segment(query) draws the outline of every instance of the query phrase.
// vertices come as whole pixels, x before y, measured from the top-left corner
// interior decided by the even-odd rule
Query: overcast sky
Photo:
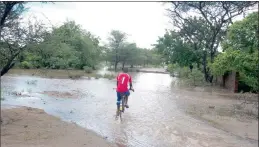
[[[151,45],[155,43],[159,36],[163,35],[166,29],[173,26],[169,23],[169,19],[166,15],[165,7],[161,3],[155,2],[55,2],[55,4],[44,4],[35,2],[27,5],[29,7],[30,7],[28,15],[30,16],[33,15],[47,23],[50,23],[54,25],[59,25],[67,19],[74,20],[79,24],[81,24],[83,28],[100,37],[103,42],[107,41],[108,35],[111,30],[114,29],[120,30],[128,34],[128,41],[136,42],[139,47],[146,48],[151,48]]]
[[[168,5],[166,6],[161,3],[155,2],[58,2],[45,4],[37,2],[33,2],[26,5],[30,8],[26,16],[34,16],[38,19],[42,20],[46,23],[54,25],[60,25],[68,19],[76,21],[76,23],[80,24],[83,28],[95,35],[100,37],[102,44],[106,42],[110,31],[114,29],[122,31],[128,34],[128,41],[137,43],[138,46],[144,48],[151,48],[151,45],[155,43],[159,36],[161,36],[165,33],[165,29],[171,29],[174,27],[169,22],[170,20],[167,16],[166,9]],[[239,20],[244,17],[240,16],[235,20]]]

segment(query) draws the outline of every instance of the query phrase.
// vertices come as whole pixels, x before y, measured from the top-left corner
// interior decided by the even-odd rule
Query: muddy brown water
[[[124,122],[115,121],[114,117],[116,106],[116,94],[113,89],[116,83],[116,80],[100,79],[90,79],[85,78],[77,80],[34,77],[32,76],[14,76],[9,75],[1,78],[1,83],[2,93],[5,100],[1,102],[1,106],[27,106],[44,109],[48,113],[57,116],[66,121],[74,122],[81,126],[94,131],[108,140],[115,143],[119,146],[154,147],[179,147],[253,147],[258,146],[257,142],[250,141],[230,134],[214,127],[202,121],[188,115],[179,107],[177,101],[182,97],[191,96],[189,93],[187,96],[183,90],[176,90],[171,81],[176,81],[177,79],[165,74],[145,73],[136,73],[131,76],[133,76],[135,92],[132,92],[128,102],[130,107],[123,115]],[[44,91],[70,92],[69,93],[77,92],[77,98],[61,98],[55,95],[45,95]],[[24,91],[28,92],[30,96],[16,96],[11,93],[15,91]],[[33,84],[28,84],[28,81],[34,81]],[[203,91],[201,95],[207,95]]]

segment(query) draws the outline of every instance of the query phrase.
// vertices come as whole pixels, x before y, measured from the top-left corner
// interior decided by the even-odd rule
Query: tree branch
[[[214,29],[213,25],[208,19],[206,15],[202,10],[204,6],[205,5],[201,6],[203,5],[201,4],[205,2],[199,2],[199,6],[198,10],[199,10],[203,17],[207,22],[211,28],[212,29]]]

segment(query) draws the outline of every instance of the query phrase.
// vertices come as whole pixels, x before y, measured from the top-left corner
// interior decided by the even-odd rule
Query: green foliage
[[[225,36],[229,25],[232,23],[232,19],[242,13],[248,8],[257,4],[254,2],[171,2],[172,6],[168,9],[169,15],[176,29],[175,30],[167,31],[163,36],[158,39],[155,45],[159,52],[165,59],[167,63],[177,63],[182,67],[197,64],[199,69],[203,72],[204,76],[203,76],[206,81],[211,82],[213,77],[210,70],[211,70],[208,66],[209,62],[213,63],[216,56],[217,56],[220,43],[221,43]],[[235,26],[240,28],[239,30],[235,29],[229,33],[229,37],[232,36],[233,40],[232,42],[226,42],[230,45],[235,45],[241,41],[246,45],[248,44],[242,40],[250,35],[247,34],[253,34],[255,37],[255,32],[252,28],[257,28],[258,22],[252,22],[248,20],[251,19],[257,20],[255,15],[250,17],[247,21],[250,28],[244,29],[239,25]],[[252,29],[252,32],[247,30]],[[255,42],[251,47],[256,44]],[[196,12],[194,16],[194,12]],[[252,41],[256,42],[255,40]]]
[[[191,73],[190,69],[187,67],[181,67],[177,69],[178,77],[181,78],[188,78],[190,73]]]
[[[203,85],[204,85],[205,82],[203,73],[201,71],[196,68],[195,68],[192,70],[193,71],[188,74],[188,78],[189,82],[187,82],[194,86]]]
[[[257,32],[256,34],[258,27],[258,12],[253,12],[255,13],[252,13],[242,20],[240,21],[235,22],[233,25],[231,25],[227,33],[227,39],[224,43],[223,45],[223,49],[228,49],[226,48],[230,47],[236,50],[240,50],[245,51],[251,53],[258,49],[257,47],[258,43]]]
[[[0,28],[0,32],[1,36],[0,43],[0,58],[1,76],[5,74],[12,68],[13,68],[16,63],[17,59],[21,52],[25,50],[29,44],[33,43],[37,43],[43,38],[41,38],[43,33],[45,32],[45,28],[43,24],[36,20],[35,19],[33,23],[31,22],[33,21],[29,20],[22,21],[23,17],[23,13],[27,10],[24,6],[26,2],[11,2],[5,1],[7,2],[0,2],[0,21],[1,19]]]
[[[117,30],[113,30],[110,34],[110,37],[108,38],[109,42],[108,44],[104,49],[103,57],[102,58],[106,61],[107,61],[116,66],[120,63],[122,66],[129,65],[134,68],[134,65],[140,65],[144,66],[151,65],[157,65],[161,64],[162,60],[161,56],[158,54],[156,49],[144,49],[137,47],[136,43],[130,43],[126,41],[127,37],[126,33]]]
[[[258,39],[256,35],[258,24],[258,12],[256,12],[251,14],[241,21],[236,22],[230,27],[225,41],[223,46],[224,52],[218,55],[214,63],[209,66],[212,68],[212,73],[216,75],[222,75],[226,72],[231,71],[235,71],[239,73],[239,80],[243,82],[247,85],[251,87],[255,91],[259,91],[258,75],[259,71],[258,66],[259,61],[258,58]]]
[[[173,76],[174,74],[174,73],[178,72],[180,67],[178,64],[169,64],[167,68],[167,71],[171,73]]]
[[[31,63],[34,68],[44,67],[54,69],[65,69],[69,68],[78,69],[84,69],[84,65],[88,67],[87,72],[92,72],[88,69],[93,68],[98,64],[101,50],[99,44],[99,39],[92,35],[91,33],[84,30],[78,25],[73,21],[66,21],[62,26],[53,28],[52,32],[45,34],[42,42],[35,44],[30,44],[27,51],[23,55],[23,60]]]
[[[259,61],[258,58],[258,51],[255,52],[251,54],[239,50],[235,50],[228,48],[225,52],[219,55],[218,56],[213,64],[211,64],[212,72],[213,74],[218,75],[222,75],[226,72],[231,71],[235,71],[239,73],[240,77],[239,81],[242,81],[249,86],[253,88],[253,90],[258,90],[258,75],[259,71],[257,66]]]
[[[20,67],[25,69],[29,69],[33,67],[32,66],[29,62],[25,61],[23,61],[22,63],[21,61]]]
[[[181,67],[177,64],[169,64],[167,69],[171,74],[172,75],[177,74],[179,78],[180,78],[186,83],[193,86],[200,86],[204,85],[205,82],[203,73],[198,69],[196,68],[198,67],[193,68],[192,73],[191,70],[190,71],[189,67]]]
[[[93,69],[91,67],[85,66],[83,68],[86,73],[92,73],[93,71]]]
[[[182,40],[184,38],[182,37],[181,37],[179,32],[169,31],[167,31],[164,35],[164,36],[159,38],[156,45],[155,45],[158,50],[158,52],[162,54],[166,59],[167,62],[170,63],[177,63],[181,66],[187,66],[194,62],[195,63],[196,61],[196,63],[200,61],[198,57],[200,57],[195,55],[198,53],[198,52],[187,43]]]

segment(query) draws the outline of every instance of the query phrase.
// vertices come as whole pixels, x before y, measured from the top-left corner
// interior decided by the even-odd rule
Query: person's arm
[[[116,80],[117,78],[117,82],[116,87],[118,87],[118,81],[119,77],[118,79],[119,75],[117,75]]]
[[[129,81],[130,85],[130,89],[134,91],[132,83],[132,79],[130,75]]]

